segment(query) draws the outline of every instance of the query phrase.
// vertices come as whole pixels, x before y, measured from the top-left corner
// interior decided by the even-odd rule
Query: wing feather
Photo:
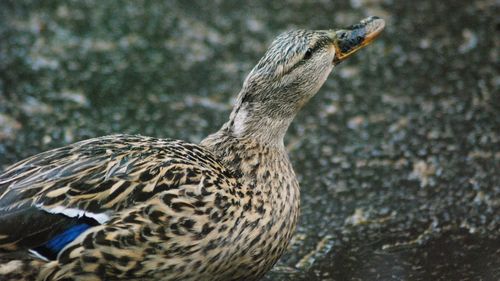
[[[208,151],[196,145],[174,140],[124,135],[114,135],[84,141],[33,156],[15,164],[8,168],[0,176],[0,250],[30,247],[37,243],[43,243],[54,231],[49,229],[64,220],[84,216],[93,218],[100,223],[107,221],[114,213],[150,199],[156,194],[166,190],[199,183],[202,177],[202,172],[208,170],[230,174]],[[29,223],[21,227],[12,227],[18,217],[27,220],[31,217],[35,218],[39,217],[39,221],[31,227]],[[36,242],[27,243],[27,238],[36,234],[38,238]]]

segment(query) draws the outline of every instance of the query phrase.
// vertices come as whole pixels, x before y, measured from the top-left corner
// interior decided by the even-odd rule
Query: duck
[[[0,255],[25,254],[30,258],[3,261],[0,272],[6,280],[22,280],[23,273],[30,274],[31,280],[55,281],[152,280],[209,280],[218,281],[259,280],[269,271],[287,249],[297,224],[300,206],[299,184],[286,150],[284,140],[287,129],[298,112],[319,90],[334,67],[374,40],[384,29],[385,21],[377,17],[369,17],[350,27],[332,30],[292,30],[278,36],[246,78],[227,122],[217,131],[196,144],[179,140],[120,134],[88,139],[38,154],[16,163],[5,169],[0,176]]]

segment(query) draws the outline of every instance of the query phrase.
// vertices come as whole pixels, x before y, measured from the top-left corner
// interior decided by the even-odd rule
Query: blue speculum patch
[[[57,258],[57,254],[68,244],[71,242],[82,233],[91,227],[91,225],[84,223],[74,226],[55,236],[50,240],[46,243],[34,249],[32,249],[44,257],[49,258],[47,259],[53,260]]]

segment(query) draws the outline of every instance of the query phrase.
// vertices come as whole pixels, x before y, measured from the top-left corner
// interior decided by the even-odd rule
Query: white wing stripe
[[[106,222],[110,219],[109,215],[105,213],[94,213],[79,209],[73,208],[67,208],[63,206],[49,207],[47,207],[41,204],[38,204],[35,206],[47,212],[54,214],[62,214],[69,217],[83,217],[83,216],[94,219],[95,220],[99,223],[102,224]]]

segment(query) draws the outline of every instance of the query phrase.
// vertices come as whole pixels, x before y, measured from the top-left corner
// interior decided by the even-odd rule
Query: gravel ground
[[[285,30],[296,28],[325,29],[349,25],[369,15],[377,15],[387,20],[386,32],[375,43],[335,69],[325,86],[294,122],[287,136],[287,145],[302,185],[302,213],[299,227],[289,251],[264,280],[500,280],[500,83],[499,64],[500,4],[494,0],[394,1],[390,0],[312,1],[254,1],[250,3],[212,1],[204,6],[185,1],[88,1],[2,1],[0,5],[0,170],[27,156],[83,139],[114,133],[126,133],[177,138],[197,142],[224,122],[244,78],[275,36]]]

